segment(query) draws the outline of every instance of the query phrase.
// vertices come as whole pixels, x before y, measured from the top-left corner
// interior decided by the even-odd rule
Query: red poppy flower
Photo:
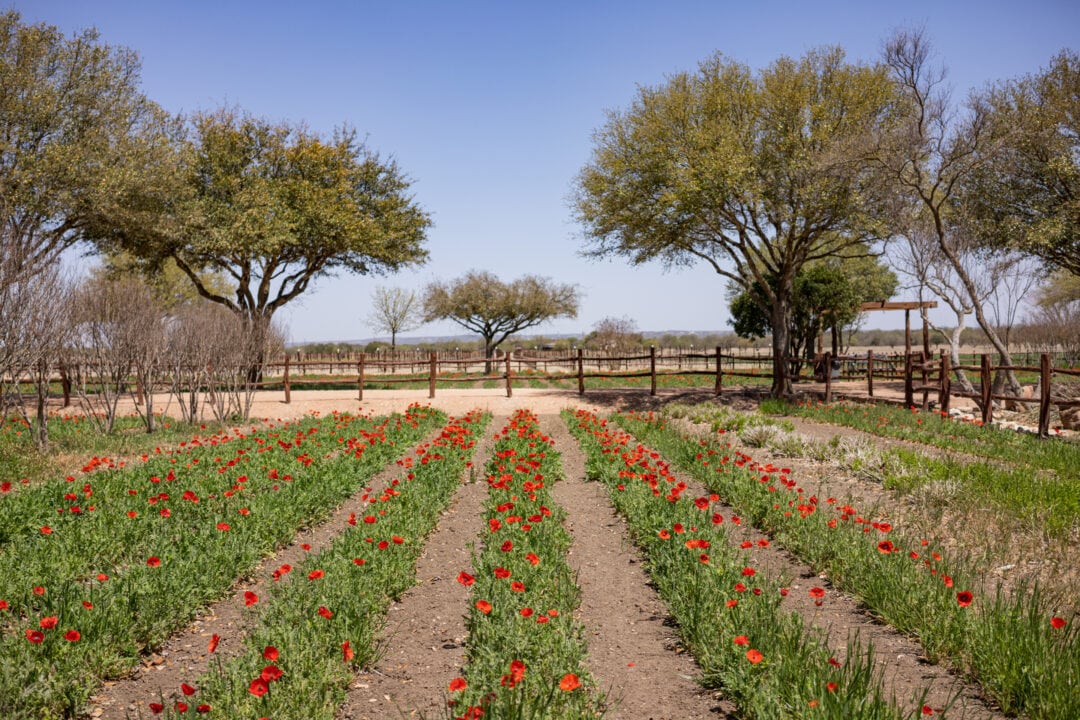
[[[25,631],[25,635],[28,641],[34,644],[39,644],[43,642],[44,638],[44,634],[39,630],[27,629]]]
[[[260,678],[267,682],[267,683],[277,681],[284,673],[275,665],[269,665],[264,667],[261,673]]]
[[[967,591],[960,591],[956,596],[958,605],[961,607],[967,607],[971,605],[973,601],[973,596],[971,592]]]
[[[457,581],[464,586],[468,587],[474,584],[475,580],[474,576],[473,576],[463,571],[459,573]]]
[[[279,651],[275,646],[269,645],[264,648],[262,655],[265,659],[271,662],[276,662],[279,657]]]
[[[933,715],[933,709],[927,705],[923,705],[921,711],[924,716],[928,716]]]
[[[7,601],[5,600],[0,600],[0,611],[6,611],[9,609],[9,605]]]
[[[319,615],[326,619],[330,619],[333,615],[332,611],[324,606],[320,606],[317,611]]]
[[[220,640],[220,636],[217,634],[213,634],[208,644],[207,649],[208,653],[214,653],[219,645]]]
[[[737,600],[731,599],[726,601],[726,607],[728,608],[732,608],[737,606],[738,602]]]
[[[223,522],[219,522],[216,526],[217,531],[225,532],[230,530],[230,524]]]
[[[526,589],[524,583],[517,581],[511,581],[511,590],[515,592],[525,592]]]
[[[248,692],[258,697],[262,697],[268,692],[269,687],[266,681],[260,677],[253,679],[249,685]]]
[[[151,702],[148,706],[152,713],[156,715],[161,713],[164,709],[163,704],[159,703]]]
[[[310,551],[311,549],[311,545],[307,543],[303,543],[302,545],[301,543],[301,548],[305,551]]]
[[[508,540],[502,544],[500,549],[504,552],[508,552],[512,551],[513,547],[513,543]]]
[[[106,582],[109,578],[109,576],[104,573],[99,573],[96,577],[97,580],[101,583],[102,583]]]
[[[357,558],[353,558],[353,563],[359,566],[362,566],[367,563],[365,559]]]
[[[572,673],[567,673],[561,680],[559,686],[562,691],[567,692],[571,692],[581,686],[578,676]]]
[[[384,540],[378,543],[377,546],[379,550],[386,550],[389,546],[389,542]]]
[[[1067,622],[1064,618],[1054,616],[1050,620],[1051,626],[1055,629],[1061,629],[1065,627]]]
[[[351,647],[350,641],[346,640],[341,644],[342,653],[344,662],[348,662],[354,659],[355,655],[354,651]]]
[[[533,609],[529,607],[526,607],[520,610],[520,615],[526,618],[531,617],[534,613]]]
[[[308,578],[311,581],[323,578],[325,574],[322,569],[316,569],[309,573]]]
[[[709,562],[709,555],[704,553],[703,553],[699,555],[699,562],[706,564]]]
[[[48,526],[42,526],[40,529],[41,534],[46,535],[51,535],[53,532],[52,528]]]
[[[484,614],[488,614],[491,612],[492,608],[491,604],[484,600],[478,600],[475,605],[478,610]]]
[[[670,539],[671,535],[669,531],[665,529],[663,529],[658,532],[658,537],[665,540]]]
[[[161,562],[160,558],[156,556],[152,556],[147,559],[146,564],[150,567],[156,567],[160,566]]]
[[[895,551],[895,547],[891,541],[886,540],[878,543],[877,547],[878,551],[884,554],[889,554]]]
[[[196,712],[200,714],[208,714],[211,710],[211,705],[203,703],[196,707]]]
[[[748,645],[749,641],[748,637],[744,635],[739,635],[741,636],[737,636],[733,639],[733,643],[737,645]]]
[[[746,656],[747,660],[752,664],[758,664],[763,660],[763,656],[760,652],[755,649],[751,649],[747,651]]]
[[[831,693],[835,693],[838,688],[838,684],[835,682],[829,681],[831,682],[826,683],[826,687],[827,691]]]
[[[58,622],[58,616],[49,616],[41,619],[39,623],[40,628],[46,630],[55,628]]]
[[[191,686],[186,683],[181,683],[180,687],[182,692],[186,696],[190,696],[196,693],[196,689]]]
[[[449,692],[458,692],[465,689],[467,687],[467,683],[462,677],[458,677],[451,680],[449,684]]]
[[[498,579],[504,579],[510,577],[511,573],[510,571],[502,567],[496,567],[493,572],[495,577]]]
[[[244,596],[245,606],[250,606],[255,604],[258,602],[259,598],[257,594],[253,592],[249,591],[245,591]]]
[[[394,535],[391,539],[394,544],[399,544],[397,545],[403,544],[404,540],[402,537]]]
[[[539,557],[533,553],[528,553],[525,557],[528,562],[532,565],[539,565],[540,561]]]
[[[510,675],[514,682],[519,682],[524,678],[526,667],[523,661],[519,660],[513,660],[510,664]]]
[[[818,587],[812,587],[809,591],[810,596],[816,599],[820,599],[824,597],[825,593],[824,588]]]
[[[756,569],[749,567],[744,567],[741,572],[742,576],[751,577],[756,575]]]

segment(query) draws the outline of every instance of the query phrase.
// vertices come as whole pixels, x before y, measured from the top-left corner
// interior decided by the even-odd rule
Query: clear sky
[[[822,45],[843,45],[851,60],[874,61],[886,36],[897,27],[924,26],[949,71],[956,99],[987,83],[1036,71],[1062,48],[1080,46],[1080,3],[1065,0],[854,2],[563,0],[489,2],[401,0],[395,1],[17,0],[10,4],[28,22],[48,22],[69,33],[94,25],[108,43],[129,46],[141,55],[143,91],[172,113],[235,105],[266,119],[301,122],[326,135],[343,122],[356,127],[373,149],[393,157],[412,179],[415,198],[433,217],[427,266],[390,277],[348,276],[321,280],[282,311],[293,341],[346,340],[372,336],[364,322],[376,284],[420,288],[431,279],[456,277],[471,269],[489,270],[507,281],[528,272],[579,285],[585,293],[577,319],[550,321],[535,332],[585,334],[603,317],[630,317],[643,330],[728,331],[723,279],[703,266],[666,273],[658,266],[629,267],[623,260],[595,262],[578,256],[583,243],[567,202],[575,176],[591,155],[591,133],[605,122],[605,110],[627,107],[638,85],[658,85],[671,73],[691,69],[716,50],[755,69]],[[459,334],[465,331],[448,322],[425,325],[412,336]],[[870,327],[902,327],[902,314],[874,314]]]

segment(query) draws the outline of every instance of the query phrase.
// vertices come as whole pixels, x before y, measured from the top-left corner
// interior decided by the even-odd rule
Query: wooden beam
[[[938,305],[937,301],[929,301],[917,302],[919,301],[903,302],[873,301],[860,304],[860,311],[891,310],[908,310],[926,308],[936,308]]]

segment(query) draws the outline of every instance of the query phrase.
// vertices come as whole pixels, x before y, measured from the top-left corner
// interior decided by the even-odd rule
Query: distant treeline
[[[636,333],[635,344],[645,348],[653,344],[658,347],[683,349],[696,348],[770,348],[770,337],[753,340],[740,338],[733,333],[660,333]],[[510,338],[501,349],[526,351],[531,349],[572,350],[578,347],[594,348],[591,338],[531,336],[533,337]],[[370,353],[389,350],[390,342],[372,341],[365,344],[324,342],[303,344],[290,347],[290,351],[316,355]],[[904,329],[867,329],[853,332],[846,340],[849,347],[904,348]],[[479,352],[483,349],[480,341],[471,342],[458,339],[439,341],[411,342],[408,338],[398,338],[399,347],[415,350],[438,351],[475,349]],[[962,344],[968,346],[984,346],[987,342],[982,330],[969,328],[962,333]],[[931,330],[929,334],[931,346],[944,346],[948,342],[942,332]],[[912,329],[912,346],[917,349],[922,346],[921,326]],[[1014,333],[1021,336],[1024,328],[1017,328]],[[598,345],[594,349],[604,349]]]

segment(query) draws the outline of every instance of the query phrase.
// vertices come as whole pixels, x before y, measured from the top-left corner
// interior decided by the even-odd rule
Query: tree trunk
[[[36,405],[37,425],[35,439],[36,444],[39,450],[46,450],[49,442],[47,405],[48,391],[48,369],[47,362],[43,357],[38,364],[36,381],[37,401]]]
[[[792,391],[786,355],[788,351],[790,328],[790,291],[786,295],[782,286],[777,291],[771,310],[771,322],[773,362],[772,367],[773,375],[770,396],[776,398],[787,397],[791,395]]]
[[[493,337],[489,337],[485,336],[484,339],[485,375],[491,374],[493,370],[493,356],[494,352]]]

